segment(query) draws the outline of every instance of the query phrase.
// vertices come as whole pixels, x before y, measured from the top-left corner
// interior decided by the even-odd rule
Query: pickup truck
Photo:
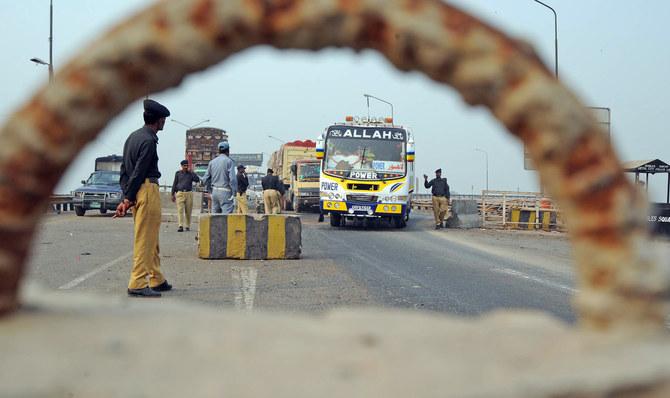
[[[120,165],[122,160],[121,156],[115,155],[101,157],[96,159],[95,170],[87,180],[82,180],[82,186],[73,191],[72,195],[75,212],[77,216],[84,216],[87,210],[98,210],[101,214],[105,214],[109,210],[114,211],[123,198],[122,190],[119,183],[120,177]]]

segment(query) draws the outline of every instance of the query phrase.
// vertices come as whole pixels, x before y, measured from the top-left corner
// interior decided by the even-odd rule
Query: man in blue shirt
[[[218,146],[220,155],[210,161],[205,175],[203,178],[203,183],[211,196],[212,204],[212,213],[232,214],[234,210],[234,200],[237,190],[237,179],[234,162],[229,156],[229,143],[226,141],[221,141]]]

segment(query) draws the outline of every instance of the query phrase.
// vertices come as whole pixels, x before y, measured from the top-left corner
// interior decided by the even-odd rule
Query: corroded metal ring
[[[662,299],[669,288],[665,270],[644,257],[646,202],[626,179],[608,140],[579,100],[556,80],[528,47],[455,8],[438,0],[177,0],[160,2],[119,25],[91,45],[56,74],[54,84],[44,88],[7,120],[0,134],[0,313],[17,307],[17,292],[34,231],[50,193],[67,166],[113,117],[138,98],[179,84],[186,75],[206,68],[241,50],[264,43],[277,47],[316,50],[331,46],[378,50],[401,70],[419,70],[434,80],[454,87],[468,104],[485,106],[515,135],[524,141],[539,171],[544,186],[560,204],[573,237],[580,287],[576,302],[582,323],[600,329],[618,326],[661,328],[664,316]],[[25,166],[18,170],[10,165],[19,163]]]

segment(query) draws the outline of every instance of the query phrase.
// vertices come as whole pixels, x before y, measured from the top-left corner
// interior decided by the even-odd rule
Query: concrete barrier
[[[199,242],[198,257],[205,259],[223,259],[227,258],[256,260],[261,259],[295,259],[300,257],[301,251],[301,222],[299,217],[278,215],[264,215],[255,217],[248,215],[238,215],[202,214],[199,220]]]
[[[540,228],[546,231],[557,229],[557,214],[555,210],[545,209],[541,209],[537,210],[533,209],[522,209],[516,208],[511,210],[509,225],[513,229],[527,229],[532,230],[538,228]]]

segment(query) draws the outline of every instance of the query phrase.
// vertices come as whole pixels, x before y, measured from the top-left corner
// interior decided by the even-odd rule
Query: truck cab
[[[289,195],[288,199],[294,211],[299,212],[308,208],[319,206],[319,183],[321,163],[318,159],[303,159],[301,160],[295,160],[290,167],[291,173],[291,181],[289,189]]]

